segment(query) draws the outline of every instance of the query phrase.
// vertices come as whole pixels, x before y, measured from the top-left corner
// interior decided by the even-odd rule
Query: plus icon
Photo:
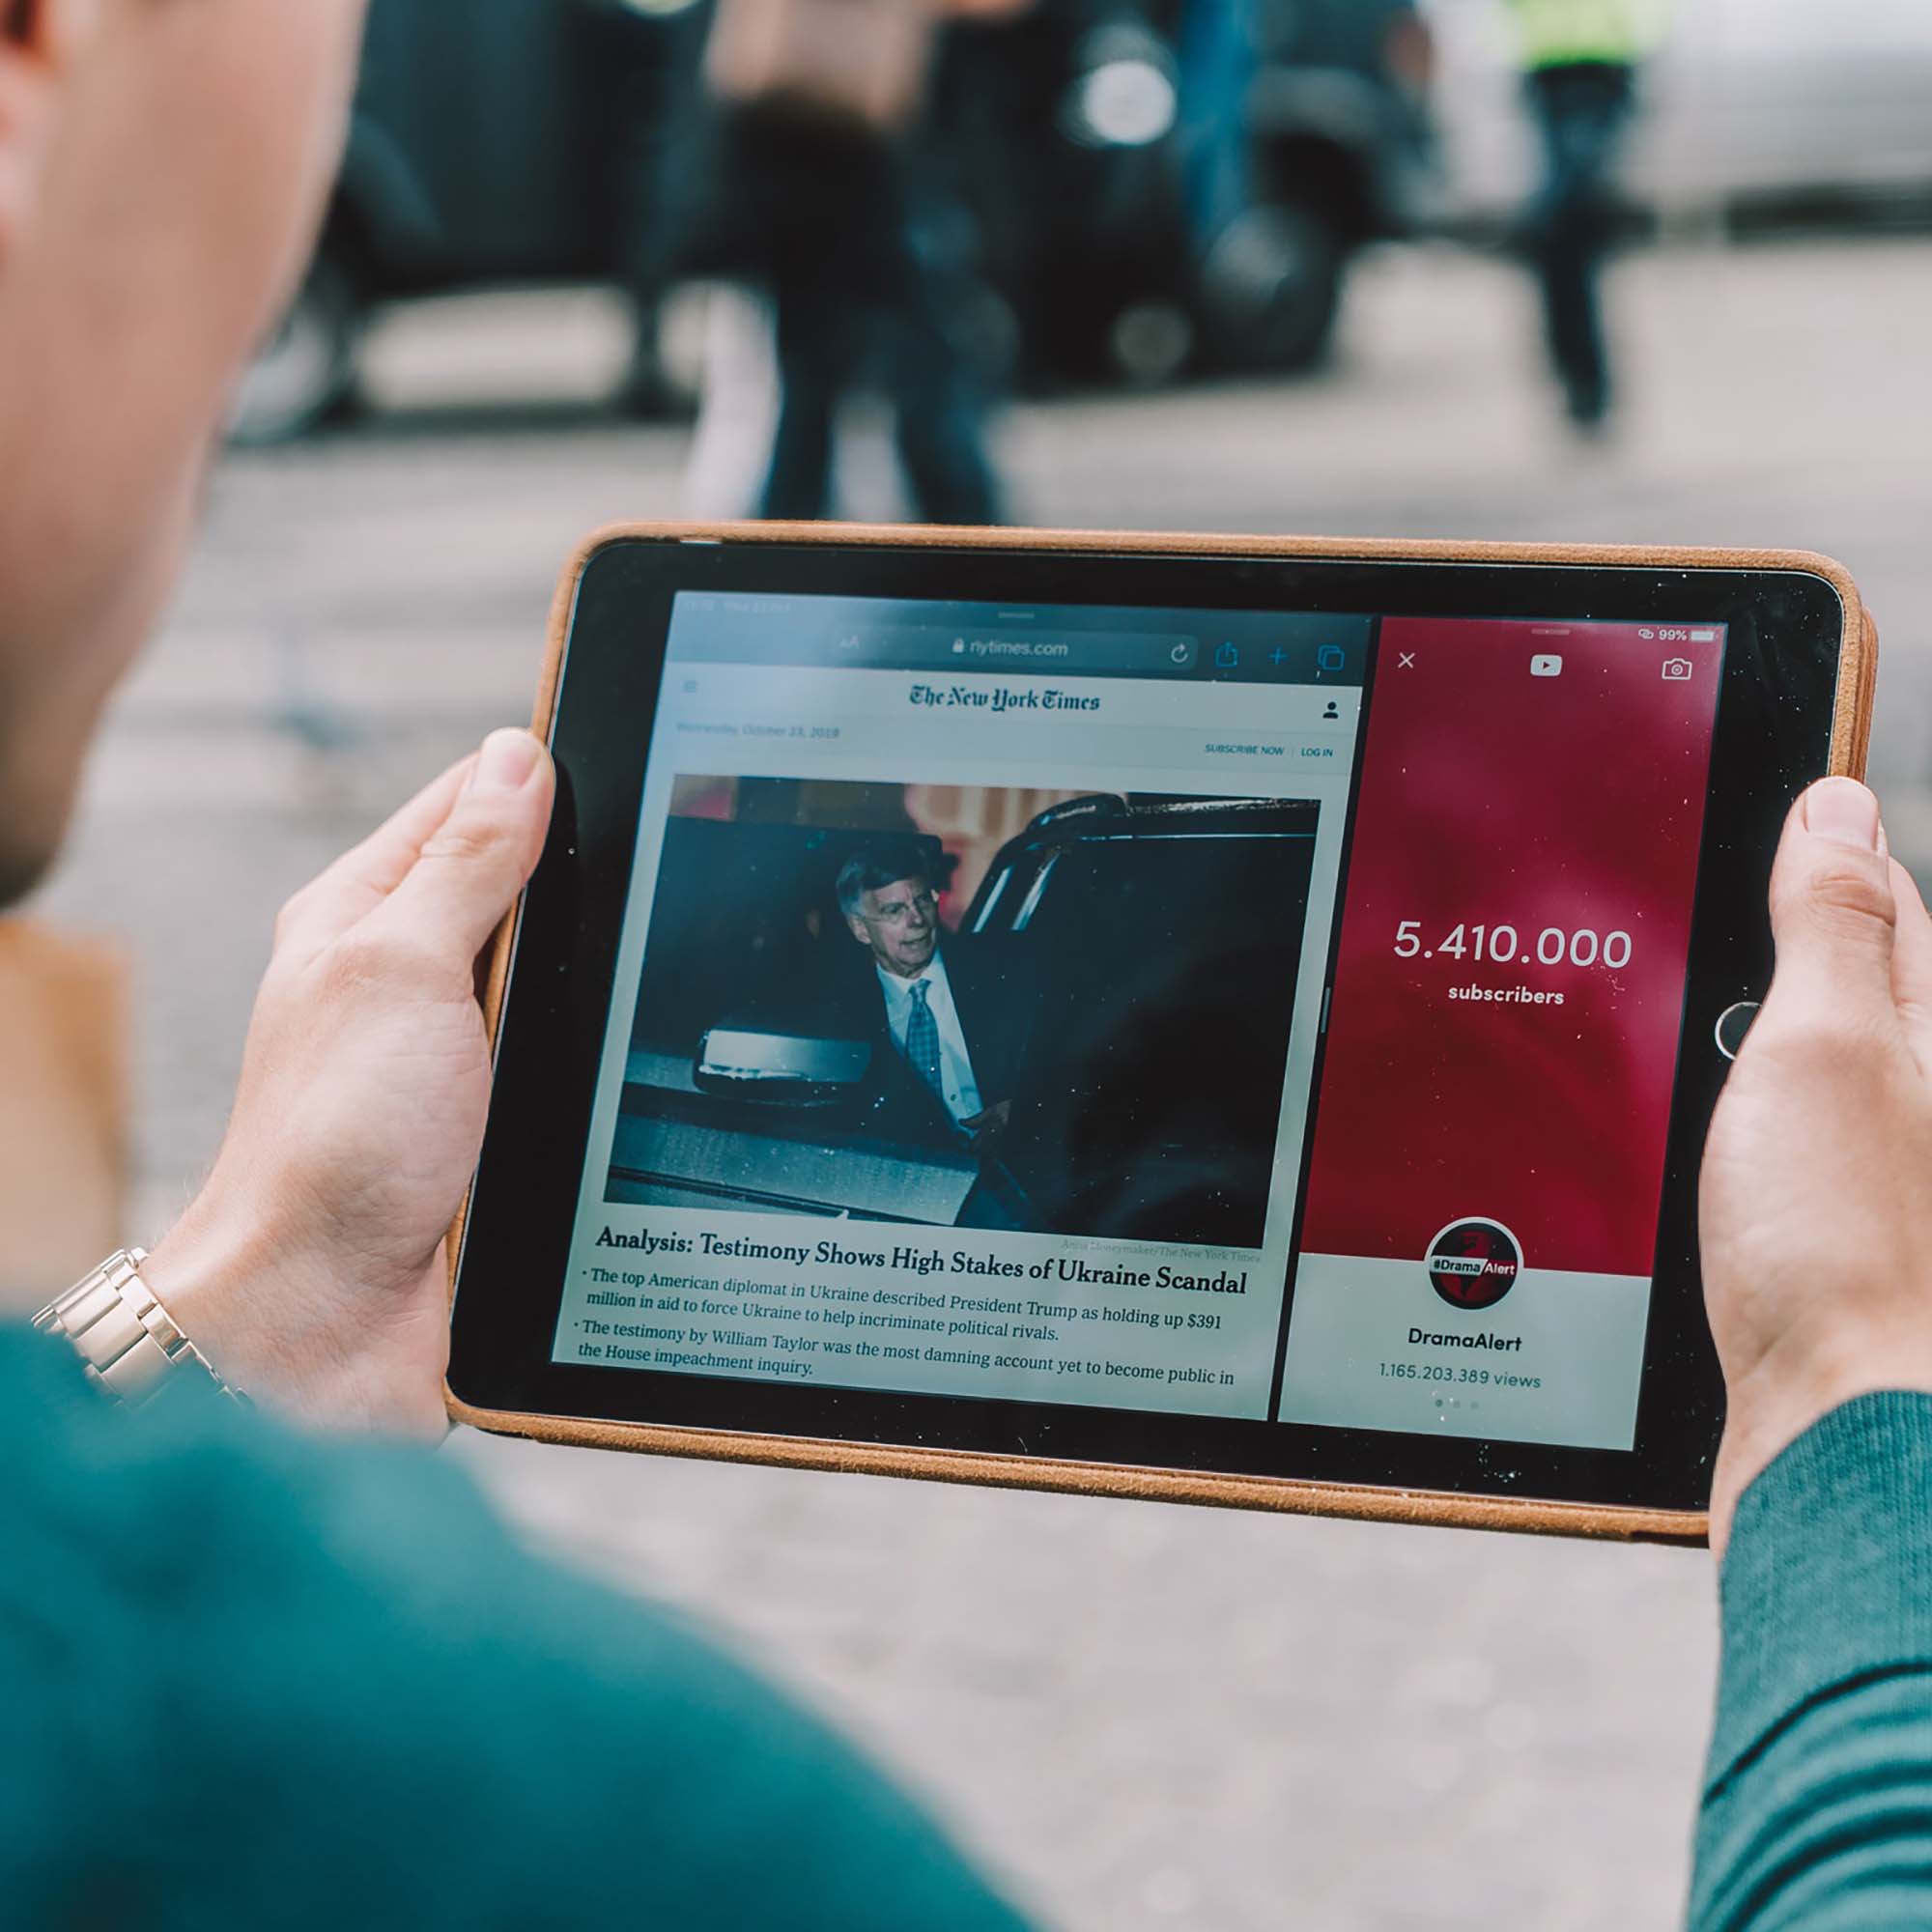
[[[1277,644],[1268,655],[1268,662],[1278,668],[1287,660],[1288,654],[1283,647]]]

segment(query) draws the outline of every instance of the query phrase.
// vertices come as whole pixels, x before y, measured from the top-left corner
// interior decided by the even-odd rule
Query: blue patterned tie
[[[914,982],[909,989],[911,1001],[905,1038],[905,1058],[913,1069],[942,1104],[946,1104],[938,1025],[927,1004],[930,982],[923,979]]]

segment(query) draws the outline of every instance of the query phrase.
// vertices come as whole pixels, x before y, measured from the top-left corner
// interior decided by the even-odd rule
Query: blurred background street
[[[450,1448],[540,1539],[723,1626],[899,1768],[1049,1922],[1097,1932],[1178,1926],[1392,1932],[1480,1925],[1569,1932],[1661,1932],[1679,1917],[1715,1658],[1712,1575],[1703,1557],[645,1461],[463,1436]],[[1014,520],[1079,526],[1786,546],[1827,550],[1855,570],[1886,631],[1873,764],[1896,851],[1932,873],[1932,552],[1924,538],[1932,413],[1932,248],[1908,219],[1806,221],[1745,239],[1715,202],[1664,211],[1662,236],[1609,271],[1619,408],[1588,437],[1567,424],[1546,369],[1536,289],[1489,218],[1521,184],[1496,119],[1444,133],[1472,162],[1459,214],[1353,255],[1332,344],[1298,375],[1250,342],[1181,383],[1186,317],[1158,301],[1103,320],[1106,372],[1037,372],[992,420],[991,450]],[[216,1146],[274,910],[290,892],[492,725],[527,717],[552,585],[572,544],[597,523],[678,514],[709,489],[675,397],[627,417],[610,400],[639,381],[630,302],[606,284],[448,295],[371,311],[355,360],[359,410],[301,438],[231,452],[215,474],[198,563],[165,635],[124,697],[95,766],[78,838],[43,909],[93,930],[108,907],[140,970],[136,1236],[150,1240],[180,1206]],[[905,514],[886,427],[862,400],[839,459],[839,507],[855,516]],[[663,317],[661,369],[672,388],[724,335],[681,297]],[[1442,71],[1481,54],[1445,30]],[[1514,76],[1492,77],[1496,116],[1515,111]],[[307,394],[289,367],[269,405]]]

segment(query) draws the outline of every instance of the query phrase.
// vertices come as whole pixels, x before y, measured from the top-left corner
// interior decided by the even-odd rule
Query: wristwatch
[[[141,1281],[139,1271],[148,1256],[139,1248],[117,1252],[34,1318],[34,1327],[43,1334],[63,1336],[79,1354],[89,1378],[126,1406],[140,1407],[184,1370],[204,1374],[230,1399],[246,1403],[243,1393],[223,1380]]]

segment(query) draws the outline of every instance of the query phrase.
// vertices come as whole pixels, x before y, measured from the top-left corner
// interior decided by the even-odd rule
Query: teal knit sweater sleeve
[[[448,1460],[394,1444],[307,1441],[218,1400],[205,1382],[130,1418],[94,1394],[60,1343],[0,1329],[0,1921],[12,1932],[103,1926],[297,1932],[583,1932],[661,1927],[667,1932],[1018,1932],[1019,1920],[914,1804],[810,1716],[670,1612],[601,1588],[526,1554]]]
[[[1690,1911],[1691,1932],[1844,1932],[1932,1927],[1932,1396],[1889,1392],[1860,1399],[1833,1412],[1789,1448],[1751,1485],[1741,1504],[1721,1577],[1723,1641],[1717,1720],[1699,1828]]]

